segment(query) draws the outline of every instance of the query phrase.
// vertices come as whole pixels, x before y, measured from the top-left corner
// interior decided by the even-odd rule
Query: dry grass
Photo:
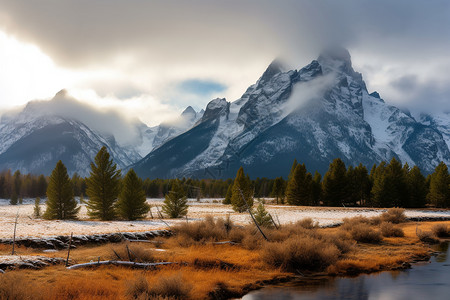
[[[385,212],[381,214],[381,220],[385,222],[388,222],[396,224],[405,222],[406,220],[405,209],[401,208],[390,208]]]
[[[381,231],[381,234],[385,237],[404,237],[404,232],[400,227],[393,224],[389,222],[383,222],[380,227]]]
[[[42,292],[38,290],[38,288],[33,285],[30,280],[25,277],[21,274],[11,273],[7,273],[5,274],[0,274],[0,300],[13,300],[44,299]]]
[[[47,299],[139,299],[169,298],[178,295],[187,295],[193,299],[203,299],[217,295],[227,294],[231,297],[239,297],[246,286],[259,286],[262,281],[271,279],[277,276],[287,276],[286,271],[325,270],[331,274],[353,274],[401,268],[405,262],[426,257],[430,248],[419,240],[415,231],[431,232],[431,228],[437,224],[449,225],[450,222],[422,222],[418,231],[416,223],[405,223],[396,225],[404,231],[405,237],[389,237],[384,239],[382,244],[355,242],[352,237],[352,226],[347,225],[348,231],[341,228],[320,228],[306,229],[295,224],[283,226],[281,230],[264,230],[271,242],[266,243],[252,226],[242,228],[233,226],[228,232],[227,240],[235,239],[243,243],[239,245],[214,245],[206,241],[215,241],[222,233],[209,235],[208,240],[195,241],[189,246],[180,246],[176,237],[163,239],[166,252],[152,252],[154,245],[147,243],[139,243],[129,245],[143,251],[152,253],[156,261],[169,261],[182,263],[146,272],[119,267],[107,266],[85,270],[67,270],[62,266],[49,267],[41,271],[29,270],[19,270],[9,274],[0,275],[0,286],[4,281],[8,287],[12,285],[2,279],[15,274],[23,278],[16,281],[24,287],[21,294],[14,299],[27,299],[27,293],[37,286],[41,294]],[[103,259],[111,257],[111,244],[92,247],[81,247],[72,250],[71,257],[79,263],[94,260],[99,256]],[[349,220],[345,223],[358,227],[365,226],[374,230],[373,220],[364,217],[357,220]],[[213,231],[226,227],[215,219]],[[54,256],[63,256],[67,253],[64,251],[45,255]],[[115,247],[124,249],[125,243]],[[171,278],[167,283],[160,278]],[[177,291],[178,286],[185,287]],[[24,251],[33,251],[26,249],[20,249]]]

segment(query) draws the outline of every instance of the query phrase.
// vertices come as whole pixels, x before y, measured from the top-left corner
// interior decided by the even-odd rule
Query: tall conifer
[[[344,163],[341,159],[337,158],[330,165],[328,170],[325,175],[322,183],[323,189],[323,197],[324,205],[331,206],[340,206],[347,202],[349,197],[349,193],[346,167]]]
[[[130,220],[143,219],[150,210],[150,205],[146,201],[146,197],[145,192],[143,188],[142,181],[137,175],[133,169],[130,169],[124,178],[122,183],[122,187],[116,205],[116,211],[119,216],[124,219]]]
[[[162,211],[166,214],[171,218],[177,218],[181,217],[186,216],[188,211],[188,207],[186,193],[182,187],[179,180],[177,179],[173,181],[171,189],[165,196],[164,204],[162,207]]]
[[[89,216],[103,220],[111,220],[115,218],[115,212],[114,207],[120,188],[120,183],[121,171],[117,170],[117,166],[110,157],[110,156],[105,146],[103,146],[95,157],[95,163],[91,163],[91,169],[90,176],[86,180],[87,187],[86,192],[89,198],[87,202],[87,207]]]
[[[437,207],[450,207],[450,188],[449,190],[450,179],[447,165],[442,161],[435,169],[435,171],[431,174],[430,183],[430,187],[429,192],[427,196],[428,201],[432,204]]]
[[[232,190],[232,194],[231,203],[234,210],[238,212],[242,212],[246,210],[248,205],[250,209],[253,205],[253,190],[251,186],[251,182],[249,177],[244,174],[243,167],[240,167],[235,178]],[[244,200],[242,197],[243,194]]]
[[[77,203],[73,195],[73,191],[70,179],[67,173],[67,169],[60,160],[56,165],[50,176],[47,191],[47,195],[46,210],[43,216],[46,219],[76,219],[80,207],[77,207]]]
[[[408,192],[409,198],[408,207],[412,207],[417,208],[425,207],[426,203],[427,190],[426,181],[420,170],[416,165],[408,172],[407,176]]]
[[[286,200],[289,204],[294,205],[311,205],[311,189],[312,177],[310,173],[308,173],[304,164],[298,164],[295,169],[293,174],[288,182],[286,189]]]

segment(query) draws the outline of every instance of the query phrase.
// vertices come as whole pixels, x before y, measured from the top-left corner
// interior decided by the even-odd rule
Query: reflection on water
[[[409,300],[416,299],[450,299],[450,265],[447,261],[449,249],[447,242],[438,246],[437,250],[442,252],[438,256],[434,257],[428,262],[421,263],[413,266],[413,268],[405,271],[385,272],[376,274],[364,275],[353,278],[345,278],[341,277],[333,278],[322,278],[305,281],[292,282],[282,286],[264,288],[264,289],[247,294],[243,299],[248,300],[254,300],[277,299],[283,300],[294,299],[346,299],[350,300],[357,299],[381,299],[385,300],[396,299],[405,299]]]

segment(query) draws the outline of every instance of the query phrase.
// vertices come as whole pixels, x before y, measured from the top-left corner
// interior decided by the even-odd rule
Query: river
[[[282,300],[295,299],[346,299],[350,300],[355,299],[405,300],[422,299],[428,300],[441,299],[450,299],[450,263],[448,259],[449,255],[449,243],[442,243],[435,249],[440,252],[437,256],[433,256],[430,261],[413,264],[412,268],[407,270],[383,272],[366,275],[361,275],[353,278],[345,277],[331,277],[316,278],[291,282],[283,285],[267,287],[257,291],[252,292],[243,297],[244,300],[255,300],[278,299]]]

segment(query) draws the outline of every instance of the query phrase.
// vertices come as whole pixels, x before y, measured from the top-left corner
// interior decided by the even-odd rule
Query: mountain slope
[[[310,170],[326,171],[330,162],[338,156],[351,166],[361,162],[368,166],[395,157],[411,165],[417,164],[424,172],[431,172],[440,160],[450,164],[450,152],[441,132],[435,127],[418,122],[411,116],[384,102],[377,93],[369,94],[361,75],[353,70],[349,53],[344,49],[332,49],[321,54],[319,58],[300,70],[285,71],[279,62],[274,61],[255,84],[248,88],[241,98],[231,103],[218,99],[211,101],[206,108],[204,116],[195,127],[158,148],[133,166],[142,177],[233,177],[241,164],[252,177],[272,177],[285,175],[294,159],[304,162]]]

